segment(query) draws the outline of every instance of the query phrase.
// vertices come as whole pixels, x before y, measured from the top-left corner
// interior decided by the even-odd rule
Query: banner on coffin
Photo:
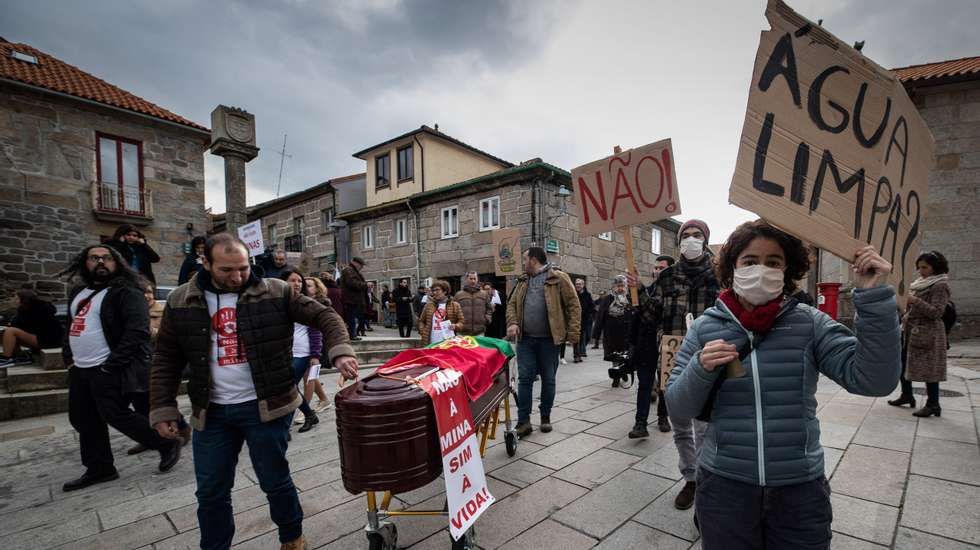
[[[769,222],[844,259],[851,260],[858,249],[871,243],[894,268],[889,282],[897,288],[900,302],[904,304],[918,251],[934,146],[932,135],[894,73],[885,70],[819,26],[800,16],[780,0],[770,0],[765,12],[772,29],[762,33],[754,68],[735,172],[730,189],[730,202],[760,215]]]
[[[579,221],[579,231],[584,235],[593,235],[632,225],[651,222],[677,215],[681,213],[670,138],[658,142],[642,146],[589,163],[572,170],[571,179],[575,195]]]
[[[451,537],[457,541],[476,520],[495,500],[488,488],[477,436],[461,372],[454,369],[442,369],[419,380],[422,389],[430,395],[434,407],[442,457]]]

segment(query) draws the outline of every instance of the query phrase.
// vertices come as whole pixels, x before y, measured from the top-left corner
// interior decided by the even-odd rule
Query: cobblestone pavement
[[[700,549],[690,513],[675,510],[671,502],[682,485],[671,435],[654,431],[647,440],[628,440],[626,434],[632,424],[635,390],[611,389],[597,351],[592,351],[585,363],[560,367],[553,433],[536,432],[519,443],[517,456],[508,459],[499,437],[488,450],[484,464],[497,502],[477,523],[477,542],[483,549]],[[878,399],[850,395],[825,378],[818,388],[823,445],[834,495],[834,549],[980,549],[980,462],[977,427],[980,422],[980,343],[955,345],[950,360],[950,380],[941,387],[956,394],[942,398],[943,417],[917,420],[908,408],[897,409]],[[120,480],[71,493],[62,493],[60,484],[81,474],[76,435],[64,414],[0,423],[0,548],[147,549],[196,548],[198,543],[193,465],[189,447],[173,472],[158,474],[156,453],[126,456],[130,442],[117,433],[112,439]],[[342,485],[333,412],[327,411],[314,431],[294,435],[288,455],[305,513],[304,529],[312,548],[337,549],[364,548],[365,497],[347,494]],[[245,453],[241,454],[233,497],[237,528],[235,549],[278,549],[278,541],[265,499]],[[445,518],[397,518],[400,546],[419,549],[449,548]],[[442,507],[440,480],[428,486],[396,497],[403,507]]]

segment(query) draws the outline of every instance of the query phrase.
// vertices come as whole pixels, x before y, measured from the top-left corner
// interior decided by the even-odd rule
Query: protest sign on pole
[[[495,500],[488,488],[476,432],[472,422],[471,412],[461,373],[452,368],[439,370],[419,380],[422,389],[431,395],[442,454],[450,533],[454,540],[458,540],[476,520]]]
[[[850,262],[858,249],[871,243],[894,268],[889,282],[894,285],[903,304],[915,273],[914,261],[918,253],[934,146],[932,135],[897,77],[814,23],[808,21],[779,0],[770,0],[765,12],[772,29],[762,33],[755,64],[735,172],[730,189],[729,202],[753,212],[782,229]]]
[[[243,225],[238,228],[238,237],[245,243],[249,250],[249,255],[252,257],[257,256],[262,254],[264,250],[264,242],[262,232],[261,221],[257,220],[250,223]]]
[[[617,229],[623,229],[628,273],[635,271],[631,225],[652,222],[681,213],[670,138],[623,152],[619,146],[615,146],[613,155],[584,165],[572,170],[571,178],[576,198],[579,222],[579,230],[582,235],[592,235]],[[631,298],[634,305],[638,303],[636,289],[631,287]]]
[[[494,255],[495,271],[498,276],[512,276],[520,274],[520,270],[521,266],[520,257],[522,253],[520,249],[520,230],[517,228],[505,228],[493,230]]]

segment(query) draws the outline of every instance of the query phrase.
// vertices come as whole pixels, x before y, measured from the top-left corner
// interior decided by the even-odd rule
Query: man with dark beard
[[[147,369],[150,359],[149,315],[137,275],[117,251],[107,246],[87,246],[63,273],[82,282],[69,293],[69,330],[63,347],[64,363],[69,366],[69,420],[78,432],[82,462],[87,471],[79,478],[64,484],[63,491],[72,491],[119,478],[114,465],[107,424],[147,448],[160,452],[159,470],[166,473],[179,461],[181,441],[163,438],[151,428],[147,417],[130,410],[125,394],[138,380],[138,369]]]

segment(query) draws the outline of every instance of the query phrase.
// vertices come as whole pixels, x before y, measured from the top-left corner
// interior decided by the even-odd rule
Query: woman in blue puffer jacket
[[[858,251],[853,259],[855,320],[854,332],[817,310],[789,298],[809,268],[808,250],[800,241],[760,220],[741,225],[729,238],[718,257],[718,280],[725,289],[717,302],[692,324],[678,353],[665,398],[672,417],[705,419],[710,422],[701,452],[695,506],[704,550],[773,549],[829,549],[832,517],[829,485],[825,476],[815,395],[819,373],[827,376],[853,394],[886,397],[897,385],[901,367],[901,350],[895,291],[885,283],[892,267],[869,246]]]

